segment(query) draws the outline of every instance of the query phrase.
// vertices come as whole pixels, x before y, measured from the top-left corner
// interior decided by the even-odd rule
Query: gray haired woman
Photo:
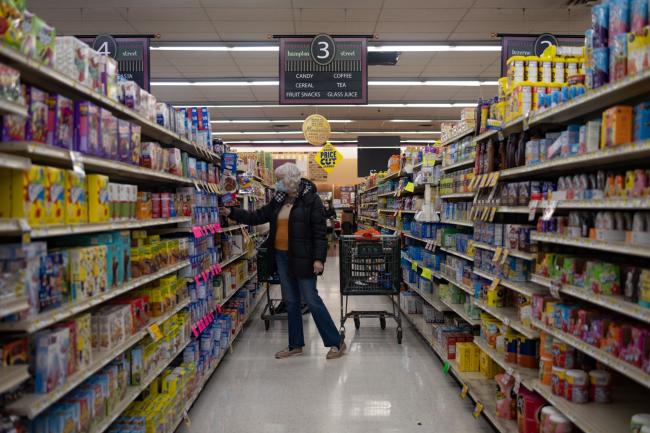
[[[323,205],[316,191],[316,186],[310,181],[301,177],[299,168],[295,164],[286,163],[276,169],[276,194],[269,204],[254,212],[249,212],[239,208],[223,208],[223,214],[237,221],[250,225],[270,223],[270,235],[265,245],[269,250],[279,273],[283,299],[287,307],[289,327],[289,346],[274,355],[280,359],[303,354],[304,340],[301,307],[301,298],[308,306],[325,346],[330,348],[326,359],[338,358],[343,355],[346,345],[317,291],[316,276],[322,274],[327,255],[326,224]]]

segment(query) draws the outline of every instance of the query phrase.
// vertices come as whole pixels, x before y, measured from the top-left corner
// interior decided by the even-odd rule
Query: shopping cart
[[[402,337],[402,331],[401,318],[396,304],[398,300],[400,288],[400,240],[398,236],[375,236],[370,238],[352,235],[350,236],[341,236],[340,241],[341,324],[340,328],[341,336],[345,337],[345,323],[348,318],[353,318],[356,330],[360,328],[360,317],[367,317],[379,318],[381,328],[385,330],[387,317],[393,317],[397,324],[397,341],[401,345]],[[369,295],[386,295],[390,297],[392,306],[392,313],[388,311],[348,311],[348,296],[367,296]]]
[[[271,321],[276,320],[287,320],[287,313],[284,302],[279,298],[273,298],[271,292],[271,285],[280,285],[280,280],[277,271],[271,267],[271,261],[268,256],[268,249],[259,247],[258,250],[257,260],[258,282],[267,286],[266,295],[267,300],[266,305],[260,317],[264,322],[265,326],[265,330],[269,330]],[[308,306],[302,305],[302,314],[308,313]]]

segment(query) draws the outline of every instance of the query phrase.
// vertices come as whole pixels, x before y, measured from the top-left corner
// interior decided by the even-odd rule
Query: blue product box
[[[61,328],[54,330],[46,330],[38,333],[35,337],[35,343],[36,353],[34,369],[35,373],[35,393],[42,394],[50,392],[64,384],[67,376],[69,347],[70,341],[69,328]]]
[[[634,140],[645,140],[650,139],[650,102],[644,102],[635,106],[634,111]]]
[[[40,285],[39,296],[39,311],[45,311],[59,307],[65,301],[72,301],[69,298],[69,283],[67,271],[68,259],[67,251],[53,251],[44,256],[44,261],[45,271]]]

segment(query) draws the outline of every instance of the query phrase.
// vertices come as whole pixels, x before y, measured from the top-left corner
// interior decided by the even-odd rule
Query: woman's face
[[[292,178],[288,176],[278,177],[278,184],[282,183],[282,190],[288,194],[293,195],[297,194],[299,180]]]

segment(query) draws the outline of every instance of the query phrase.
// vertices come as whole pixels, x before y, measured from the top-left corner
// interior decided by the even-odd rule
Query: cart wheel
[[[360,320],[359,316],[354,316],[354,320],[355,328],[358,330],[360,327]]]
[[[270,326],[270,320],[265,320],[264,322],[265,326],[265,330],[268,331]]]
[[[401,344],[402,342],[402,331],[400,328],[397,332],[397,340],[398,344]]]
[[[382,330],[385,330],[386,328],[386,318],[383,316],[381,316],[380,319],[380,326]]]
[[[344,340],[345,338],[345,330],[341,330],[340,332],[341,340]]]

